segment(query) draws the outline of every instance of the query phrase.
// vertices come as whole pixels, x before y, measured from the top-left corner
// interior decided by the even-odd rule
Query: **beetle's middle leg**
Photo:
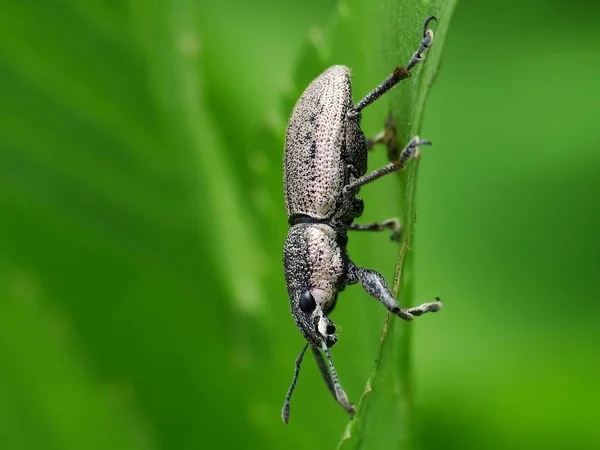
[[[367,224],[361,224],[353,223],[349,226],[348,230],[361,231],[374,231],[379,232],[387,230],[391,230],[391,240],[396,241],[396,242],[400,240],[401,232],[401,226],[399,218],[391,218],[380,222],[375,222]]]
[[[422,140],[417,136],[415,136],[402,151],[398,160],[391,162],[387,165],[370,173],[352,181],[344,187],[343,191],[345,195],[364,185],[391,173],[395,172],[404,168],[405,163],[411,158],[419,156],[419,146],[431,145],[431,142],[427,140]]]

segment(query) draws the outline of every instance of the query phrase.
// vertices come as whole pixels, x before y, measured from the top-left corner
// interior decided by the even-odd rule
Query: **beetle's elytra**
[[[429,15],[424,24],[422,41],[406,67],[399,67],[381,84],[356,104],[352,100],[351,80],[348,67],[331,66],[309,85],[295,105],[287,128],[284,152],[284,192],[287,215],[290,228],[283,248],[283,264],[291,312],[297,326],[307,342],[296,360],[293,380],[286,396],[282,412],[283,421],[288,424],[290,411],[290,399],[296,384],[303,356],[309,345],[314,355],[321,373],[333,397],[353,417],[354,410],[339,382],[329,350],[337,342],[336,327],[328,316],[336,305],[338,294],[347,285],[360,283],[366,292],[384,305],[388,311],[408,321],[426,312],[435,312],[441,308],[441,301],[426,303],[414,308],[403,309],[397,303],[385,279],[374,270],[356,266],[350,259],[346,250],[348,230],[398,230],[398,221],[393,219],[373,224],[356,224],[352,222],[363,213],[363,202],[358,196],[360,187],[385,175],[402,169],[407,161],[418,153],[419,146],[431,143],[414,136],[401,153],[399,159],[367,175],[367,142],[360,126],[361,110],[376,100],[400,81],[410,76],[410,70],[424,58],[424,53],[432,45],[433,33],[427,26],[435,18]],[[382,142],[379,137],[370,143]]]

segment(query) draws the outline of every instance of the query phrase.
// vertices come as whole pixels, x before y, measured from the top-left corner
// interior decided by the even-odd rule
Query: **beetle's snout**
[[[336,328],[335,324],[326,316],[324,315],[319,318],[317,324],[316,331],[320,334],[327,344],[327,347],[332,347],[337,341]]]
[[[327,347],[330,348],[336,343],[338,338],[337,337],[336,335],[329,335],[331,336],[327,336],[327,337],[325,340]]]

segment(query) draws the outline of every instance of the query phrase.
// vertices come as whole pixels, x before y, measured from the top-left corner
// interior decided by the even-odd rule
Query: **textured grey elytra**
[[[318,219],[328,219],[332,218],[341,199],[342,190],[348,180],[346,175],[348,162],[345,151],[347,147],[346,136],[358,141],[349,143],[350,146],[366,146],[366,141],[360,127],[352,133],[346,133],[346,114],[352,106],[352,94],[349,68],[342,66],[333,66],[325,71],[309,85],[296,104],[291,115],[286,134],[284,158],[284,184],[285,200],[288,217],[305,215]],[[361,160],[353,160],[353,164],[359,164],[355,169],[361,176],[366,170],[366,152],[357,152]]]
[[[399,67],[376,88],[355,105],[352,101],[352,92],[349,68],[337,65],[329,68],[310,83],[295,105],[290,118],[286,134],[284,153],[284,192],[288,222],[291,226],[284,245],[283,264],[291,312],[297,326],[312,349],[320,371],[333,397],[353,417],[354,410],[339,382],[329,350],[337,341],[336,327],[328,317],[336,305],[339,293],[348,285],[359,283],[367,293],[376,299],[390,312],[408,321],[424,313],[438,311],[441,307],[441,301],[426,303],[414,308],[403,309],[397,303],[385,279],[374,270],[358,267],[351,261],[346,250],[348,230],[365,230],[380,231],[391,228],[397,234],[400,225],[396,219],[389,219],[379,224],[354,224],[354,220],[362,214],[365,205],[358,195],[360,187],[383,176],[401,169],[410,158],[418,155],[419,146],[431,144],[414,136],[401,153],[398,160],[367,174],[367,141],[360,127],[361,111],[400,81],[410,76],[410,69],[424,58],[423,54],[433,42],[433,32],[426,27],[434,19],[431,15],[425,21],[421,43],[405,68]],[[291,396],[296,385],[306,346],[296,360],[293,379],[285,399],[282,416],[285,423],[289,421]],[[321,351],[325,354],[329,365],[326,365]],[[377,138],[370,143],[381,142]]]

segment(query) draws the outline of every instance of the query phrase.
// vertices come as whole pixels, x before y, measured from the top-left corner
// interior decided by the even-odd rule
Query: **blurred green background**
[[[310,357],[306,359],[292,406],[291,425],[284,427],[278,414],[303,341],[290,316],[280,263],[282,245],[287,229],[281,186],[282,134],[293,100],[304,87],[293,80],[313,77],[318,73],[302,73],[301,56],[319,37],[332,15],[353,15],[330,0],[244,2],[239,0],[150,2],[141,0],[91,2],[5,0],[0,23],[0,449],[53,449],[334,448],[348,419],[329,396]],[[422,449],[600,448],[600,351],[598,298],[600,162],[598,20],[600,5],[591,1],[460,1],[445,44],[442,68],[426,107],[422,135],[435,143],[423,153],[419,172],[414,278],[418,300],[440,296],[446,301],[444,312],[412,323],[419,436]],[[385,312],[358,288],[346,290],[334,315],[341,337],[333,352],[338,372],[351,399],[358,400],[375,359]],[[356,98],[369,91],[390,69],[369,66],[370,29],[347,38],[349,56],[325,55],[323,60],[352,65]],[[384,235],[352,235],[349,250],[356,263],[380,270],[391,280],[397,250]],[[365,222],[397,215],[393,180],[364,189]],[[364,130],[375,135],[387,114],[384,101],[365,111]],[[373,168],[386,163],[381,151],[369,161]],[[403,63],[409,53],[384,55]]]

